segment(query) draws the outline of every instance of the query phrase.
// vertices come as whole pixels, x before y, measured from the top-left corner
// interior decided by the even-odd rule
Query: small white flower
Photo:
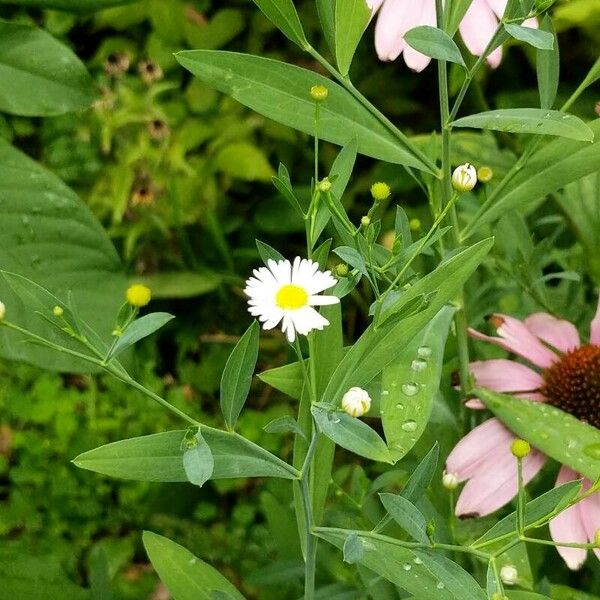
[[[346,413],[354,417],[360,417],[367,413],[371,406],[371,399],[367,391],[358,387],[351,387],[344,395],[342,399],[342,407]]]
[[[474,166],[468,163],[458,166],[454,171],[452,177],[452,184],[455,190],[459,192],[467,192],[472,190],[477,183],[477,171]]]
[[[500,575],[502,582],[508,585],[513,585],[517,583],[518,577],[518,572],[515,566],[511,565],[506,565],[501,568]]]
[[[316,311],[313,306],[336,304],[340,301],[338,297],[317,295],[321,292],[334,286],[338,282],[329,271],[320,272],[318,263],[297,256],[292,264],[287,260],[267,260],[268,267],[261,267],[253,271],[253,276],[247,280],[244,292],[249,298],[249,312],[261,321],[264,329],[272,329],[282,322],[282,329],[291,343],[296,339],[296,333],[306,335],[314,329],[322,330],[330,322]]]
[[[1,322],[4,318],[6,314],[6,307],[4,303],[0,301],[0,320]]]
[[[457,488],[459,484],[459,480],[457,475],[453,473],[444,473],[442,479],[442,483],[445,488],[449,490],[453,490]]]

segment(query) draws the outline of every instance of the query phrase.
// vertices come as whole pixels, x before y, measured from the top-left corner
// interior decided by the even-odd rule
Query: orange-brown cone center
[[[600,346],[584,345],[566,354],[556,363],[544,371],[543,375],[544,381],[542,392],[547,398],[549,403],[569,413],[583,421],[600,428]]]

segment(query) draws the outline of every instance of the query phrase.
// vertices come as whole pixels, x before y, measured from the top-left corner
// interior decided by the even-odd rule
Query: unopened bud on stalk
[[[331,188],[332,184],[329,178],[325,177],[325,178],[318,182],[317,185],[318,190],[322,192],[328,192]]]
[[[361,417],[369,411],[371,406],[371,399],[367,391],[358,387],[352,387],[344,395],[342,399],[342,409],[348,414],[354,417]]]
[[[373,184],[370,190],[372,196],[375,201],[383,201],[390,197],[391,193],[391,188],[387,183],[383,182],[378,182]]]
[[[461,165],[454,170],[452,177],[452,184],[454,189],[459,192],[467,192],[472,190],[475,186],[477,182],[477,172],[474,166],[466,162],[465,164]]]
[[[411,231],[415,232],[420,230],[422,226],[420,219],[416,218],[414,218],[409,221],[409,226],[411,230]]]
[[[442,479],[442,483],[444,487],[448,490],[455,490],[459,484],[459,480],[457,475],[453,473],[444,473]]]
[[[513,585],[517,583],[518,577],[518,572],[515,566],[511,565],[506,565],[501,568],[500,577],[503,583],[509,585]]]
[[[349,269],[348,265],[344,263],[341,263],[335,266],[335,274],[339,277],[347,277],[349,273]]]
[[[1,321],[5,318],[6,312],[6,307],[4,303],[0,301],[0,321]]]
[[[511,453],[518,459],[522,459],[529,455],[531,451],[531,445],[526,441],[521,439],[517,439],[512,442],[511,447]]]
[[[477,174],[478,181],[483,183],[487,183],[492,180],[494,174],[492,169],[487,166],[483,166],[478,169]]]
[[[327,99],[328,95],[328,90],[325,86],[321,85],[315,85],[311,87],[310,94],[312,99],[316,102],[323,102]]]
[[[361,219],[361,226],[365,228],[369,226],[371,222],[371,220],[369,216],[363,216]]]
[[[150,302],[151,298],[151,291],[148,287],[141,284],[134,284],[127,289],[126,294],[126,299],[129,304],[137,308],[145,306]]]
[[[62,317],[64,313],[64,309],[60,306],[55,306],[52,311],[54,316],[57,317]]]

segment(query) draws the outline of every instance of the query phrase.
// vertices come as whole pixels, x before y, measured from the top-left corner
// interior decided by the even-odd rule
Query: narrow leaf
[[[429,486],[436,472],[439,455],[439,444],[436,442],[432,448],[415,469],[410,476],[401,493],[402,496],[414,503],[418,501],[422,497]]]
[[[118,339],[109,356],[111,358],[116,356],[139,341],[149,336],[160,329],[175,317],[168,313],[157,312],[146,315],[133,322]]]
[[[341,74],[345,76],[348,74],[356,49],[368,24],[371,17],[371,11],[368,6],[366,0],[335,0],[335,51],[338,67]]]
[[[233,429],[248,395],[258,355],[260,328],[259,323],[255,320],[241,338],[233,350],[226,364],[221,381],[221,391],[220,402],[223,415],[228,428]]]
[[[558,42],[552,21],[549,15],[545,15],[539,27],[553,36],[554,40],[554,45],[552,49],[539,49],[536,54],[536,68],[539,94],[540,98],[540,105],[542,109],[550,109],[554,104],[558,88],[560,67],[560,56]]]
[[[408,45],[419,52],[434,59],[452,62],[460,65],[465,66],[464,60],[457,45],[448,34],[442,30],[435,27],[425,25],[416,27],[410,30],[405,34],[404,38]]]
[[[308,42],[306,38],[298,15],[292,0],[253,0],[254,2],[271,22],[282,31],[286,37],[304,49],[308,46]]]
[[[268,433],[293,433],[305,438],[305,435],[295,418],[288,415],[284,415],[273,420],[263,427],[263,430]]]
[[[505,30],[514,38],[520,41],[527,43],[536,48],[542,50],[551,50],[554,48],[555,40],[554,36],[549,32],[539,29],[512,24],[504,24]]]
[[[425,518],[416,506],[406,498],[397,494],[383,493],[379,495],[388,514],[415,540],[426,544],[430,544],[426,531],[427,523]]]

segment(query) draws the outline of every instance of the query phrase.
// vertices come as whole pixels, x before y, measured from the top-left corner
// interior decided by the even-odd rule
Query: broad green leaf
[[[594,133],[587,124],[577,117],[560,111],[532,108],[523,108],[521,109],[499,109],[476,114],[461,118],[451,123],[455,127],[466,127],[507,132],[559,136],[575,140],[590,142],[594,140]]]
[[[57,115],[86,108],[94,101],[96,95],[93,81],[83,64],[72,51],[43,30],[27,25],[0,20],[0,111],[27,116],[42,116]]]
[[[440,554],[423,550],[416,550],[400,545],[393,539],[362,532],[357,532],[319,528],[316,535],[341,549],[347,537],[352,534],[356,535],[362,540],[365,551],[360,563],[412,595],[429,600],[486,600],[486,595],[473,578],[458,565]]]
[[[439,456],[439,444],[436,442],[432,448],[412,473],[401,492],[402,496],[414,503],[421,499],[436,473]]]
[[[168,313],[157,312],[146,315],[133,322],[118,339],[108,357],[114,357],[139,341],[149,336],[160,329],[175,317]]]
[[[71,12],[86,12],[104,9],[110,7],[134,3],[139,0],[0,0],[0,5],[12,5],[24,7],[31,7],[47,9],[53,9]]]
[[[305,437],[304,433],[295,419],[289,415],[284,415],[273,420],[263,427],[263,430],[268,433],[293,433]]]
[[[141,481],[172,482],[181,482],[188,481],[183,465],[183,456],[182,443],[187,431],[170,431],[161,433],[118,441],[88,451],[75,458],[72,462],[78,467],[114,477]],[[292,467],[259,446],[236,434],[203,427],[202,434],[210,448],[214,458],[214,470],[211,479],[264,477],[295,478],[296,472]]]
[[[214,459],[210,448],[204,439],[199,428],[196,433],[192,435],[187,434],[183,443],[183,465],[188,481],[197,486],[202,487],[212,476],[214,469]]]
[[[551,584],[551,595],[554,600],[600,600],[600,596],[595,595],[563,585],[555,584]]]
[[[214,158],[214,168],[218,171],[222,172],[236,179],[240,179],[246,181],[270,181],[274,177],[275,173],[263,151],[257,147],[246,142],[234,142],[223,147],[219,150]]]
[[[222,376],[220,402],[221,408],[227,427],[233,430],[248,395],[257,359],[259,346],[260,326],[258,321],[254,321],[237,343],[228,359]]]
[[[292,399],[300,400],[304,384],[301,366],[299,362],[295,362],[279,367],[273,368],[258,374],[258,378],[266,384],[283,393],[289,395]]]
[[[545,15],[540,24],[541,29],[553,36],[554,41],[554,45],[552,49],[539,49],[536,54],[536,68],[539,94],[540,98],[540,105],[542,109],[550,109],[554,104],[558,88],[560,68],[560,55],[558,42],[552,21],[549,15]]]
[[[524,522],[526,526],[531,526],[538,523],[546,523],[550,518],[563,510],[578,494],[582,490],[582,485],[580,481],[570,481],[545,493],[526,504]],[[474,542],[473,546],[478,546],[484,543],[492,542],[496,539],[512,533],[516,536],[517,515],[514,511],[497,523],[478,539]]]
[[[417,282],[396,301],[391,303],[386,314],[390,315],[379,327],[371,324],[354,345],[346,354],[333,374],[321,398],[322,403],[339,405],[344,392],[355,386],[364,388],[389,365],[396,361],[413,339],[431,320],[447,302],[455,298],[461,287],[485,257],[493,244],[493,239],[486,239],[457,253],[442,264],[434,271]],[[399,318],[399,312],[413,301],[424,295],[429,297],[426,309],[404,318]]]
[[[175,600],[213,600],[217,597],[231,598],[235,600],[244,600],[243,595],[213,567],[196,557],[185,548],[166,538],[146,530],[143,534],[143,543],[150,559],[160,578],[172,595]],[[214,596],[215,593],[225,594],[225,596]]]
[[[332,410],[329,406],[318,403],[312,406],[311,410],[320,431],[326,436],[340,446],[359,455],[372,460],[391,463],[391,458],[386,445],[379,435],[364,422],[339,410]]]
[[[368,24],[371,17],[371,10],[368,6],[366,0],[335,0],[335,52],[338,68],[341,74],[345,76],[348,74],[356,49]]]
[[[306,49],[309,45],[304,33],[303,28],[292,0],[253,0],[254,2],[271,22],[287,37],[302,48]]]
[[[385,368],[382,374],[382,388],[380,406],[382,423],[390,452],[396,462],[407,454],[424,432],[430,417],[435,397],[438,392],[443,364],[444,351],[449,330],[455,309],[446,305],[404,349],[402,353],[394,363]]]
[[[449,35],[442,30],[431,26],[424,25],[413,28],[405,34],[404,38],[408,45],[424,55],[440,60],[452,62],[464,66],[464,61],[458,47]]]
[[[219,287],[221,283],[221,277],[216,274],[208,272],[204,273],[194,272],[176,271],[178,272],[163,272],[154,274],[138,276],[135,277],[135,283],[139,283],[147,286],[152,290],[152,297],[156,299],[171,299],[190,298],[210,293]]]
[[[107,235],[96,218],[76,194],[56,177],[4,141],[0,141],[0,217],[2,224],[0,231],[0,265],[2,269],[19,274],[35,282],[63,301],[62,306],[71,297],[81,318],[102,335],[109,337],[119,308],[122,303],[127,285],[118,256]],[[55,351],[21,342],[24,337],[0,327],[0,354],[6,358],[29,362],[51,370],[87,372],[91,365],[75,361]],[[64,336],[53,327],[41,321],[34,309],[23,300],[0,277],[0,296],[7,308],[7,319],[52,341],[65,343]],[[80,346],[73,343],[72,347],[81,350]]]
[[[516,207],[525,208],[531,203],[581,178],[600,170],[600,119],[597,119],[589,125],[595,135],[593,144],[560,139],[550,142],[532,156],[504,188],[491,208],[485,211],[479,211],[476,229],[484,224],[494,221]]]
[[[600,478],[600,430],[555,407],[542,403],[522,399],[481,388],[476,390],[476,394],[484,403],[509,429],[545,454],[570,467],[593,481]]]
[[[312,135],[314,131],[315,106],[309,92],[313,85],[323,85],[329,89],[328,100],[321,105],[319,130],[321,139],[343,146],[356,137],[358,152],[382,160],[430,171],[427,165],[410,149],[404,147],[387,128],[383,125],[346,90],[334,82],[312,71],[274,60],[238,53],[197,50],[177,53],[176,57],[179,62],[201,80],[252,109],[280,123]]]
[[[508,600],[551,600],[549,597],[544,595],[526,591],[508,591],[507,596]],[[586,597],[580,597],[576,600],[586,600]],[[559,600],[558,596],[553,596],[553,600]]]
[[[452,37],[458,30],[460,23],[470,6],[473,0],[451,0],[448,7],[444,12],[445,19],[446,23],[445,30]]]
[[[332,53],[335,54],[335,6],[336,0],[316,0],[316,4],[319,18],[325,38]]]
[[[396,522],[403,529],[415,540],[426,544],[430,544],[426,531],[427,523],[425,518],[418,508],[409,500],[401,495],[388,493],[379,494],[382,503],[388,513]]]
[[[526,43],[540,50],[551,50],[554,48],[555,40],[554,36],[549,32],[542,29],[538,29],[522,26],[512,23],[508,23],[503,26],[509,35],[518,40]]]

